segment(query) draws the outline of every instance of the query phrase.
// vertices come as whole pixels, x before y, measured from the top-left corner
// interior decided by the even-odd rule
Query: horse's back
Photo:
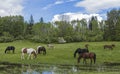
[[[38,45],[37,50],[42,47],[43,46],[39,46]]]
[[[9,46],[5,49],[12,50],[16,49],[15,48],[14,46]]]
[[[33,51],[36,52],[36,50],[32,48],[28,48],[27,51],[27,53],[32,53]]]

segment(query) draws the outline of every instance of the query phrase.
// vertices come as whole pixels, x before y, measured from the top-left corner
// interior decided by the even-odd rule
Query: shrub
[[[1,36],[0,38],[0,42],[12,42],[14,39],[11,37]]]

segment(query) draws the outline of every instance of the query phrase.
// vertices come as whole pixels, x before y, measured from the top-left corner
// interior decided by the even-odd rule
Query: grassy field
[[[73,58],[74,51],[78,48],[84,48],[85,43],[86,44],[89,44],[89,51],[91,52],[95,52],[97,56],[97,60],[95,65],[92,66],[96,66],[104,64],[104,62],[113,63],[119,63],[120,61],[120,42],[82,42],[74,43],[58,44],[54,44],[55,48],[53,49],[49,49],[47,46],[47,44],[37,43],[30,42],[25,40],[26,41],[18,41],[7,43],[0,43],[0,62],[5,62],[21,64],[30,64],[35,65],[43,63],[44,64],[65,65],[77,65],[77,58]],[[27,57],[29,55],[25,55],[25,58],[27,59],[21,60],[21,49],[24,47],[29,48],[33,47],[32,48],[36,49],[38,45],[39,46],[45,46],[46,50],[47,48],[47,53],[46,55],[38,54],[36,59],[32,60],[28,60]],[[15,46],[16,50],[15,48],[15,54],[14,54],[11,52],[7,54],[4,53],[5,50],[7,46],[12,46],[10,45]],[[106,44],[115,44],[116,46],[113,50],[105,49],[103,49],[103,45]],[[79,64],[79,65],[83,65],[82,59],[80,63]],[[89,64],[89,59],[88,62]]]
[[[84,42],[74,43],[58,44],[54,44],[55,48],[53,49],[49,49],[46,44],[37,43],[33,43],[28,41],[14,41],[16,42],[4,43],[0,43],[0,62],[4,62],[17,63],[27,63],[34,64],[41,63],[58,64],[64,64],[73,65],[77,64],[77,59],[73,58],[74,51],[78,48],[81,47],[79,48],[84,48],[85,43],[86,44],[89,44],[89,51],[91,52],[95,52],[97,56],[97,59],[96,64],[101,64],[105,62],[115,63],[119,63],[120,61],[120,57],[119,59],[120,53],[120,42]],[[33,60],[29,60],[25,59],[26,60],[21,60],[21,48],[25,47],[29,48],[33,47],[32,48],[36,49],[38,45],[44,46],[47,50],[47,55],[43,55],[41,54],[37,55],[37,58]],[[16,50],[15,48],[15,54],[11,54],[13,53],[11,51],[9,54],[5,54],[4,52],[7,46],[10,46],[11,45],[15,46]],[[106,44],[115,44],[116,46],[113,50],[105,49],[103,49],[103,45]],[[26,59],[28,55],[25,55]],[[83,62],[79,63],[82,64],[82,63]]]

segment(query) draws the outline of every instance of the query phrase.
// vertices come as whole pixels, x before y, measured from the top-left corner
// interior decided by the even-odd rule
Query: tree
[[[105,27],[105,38],[106,40],[110,40],[114,41],[115,40],[119,40],[120,34],[120,28],[119,30],[120,26],[120,22],[119,24],[120,18],[120,8],[119,10],[113,9],[107,13],[107,19]]]
[[[44,23],[43,17],[40,18],[40,23]]]
[[[34,24],[34,20],[32,15],[31,14],[28,26],[27,27],[29,36],[30,34],[31,36],[33,32],[32,31],[32,27]]]

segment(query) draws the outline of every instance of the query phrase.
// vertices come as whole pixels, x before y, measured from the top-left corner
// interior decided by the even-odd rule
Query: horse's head
[[[36,51],[34,51],[30,54],[33,54],[36,59],[37,55]]]
[[[22,48],[21,52],[23,53],[27,53],[27,48]]]
[[[112,43],[112,47],[115,47],[114,43],[113,45]]]
[[[77,48],[75,52],[74,53],[74,58],[76,58],[76,53],[81,53],[81,48]]]
[[[89,44],[85,44],[85,48],[89,49],[88,48]]]

